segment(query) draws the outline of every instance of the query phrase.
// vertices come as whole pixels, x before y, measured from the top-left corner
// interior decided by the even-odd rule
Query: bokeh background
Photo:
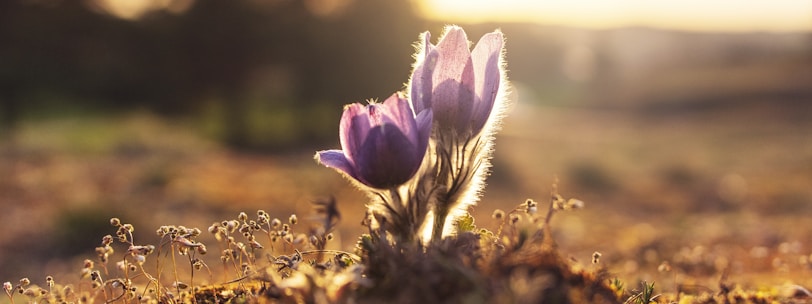
[[[114,215],[136,225],[136,242],[156,243],[155,228],[170,224],[206,228],[210,223],[263,209],[279,219],[297,212],[307,228],[312,201],[334,196],[344,216],[333,247],[350,251],[359,233],[365,199],[341,177],[311,160],[315,150],[338,147],[337,126],[343,104],[387,97],[408,82],[417,35],[429,29],[438,38],[444,24],[462,24],[472,41],[497,28],[505,32],[511,107],[497,140],[493,173],[482,202],[474,211],[479,226],[496,227],[489,214],[496,208],[509,210],[529,197],[546,204],[555,181],[561,194],[586,201],[586,209],[559,215],[552,222],[562,251],[588,264],[593,251],[600,251],[611,272],[624,278],[713,285],[725,269],[734,280],[772,284],[791,279],[808,285],[812,230],[812,60],[812,2],[783,0],[759,3],[684,1],[572,1],[558,4],[533,1],[439,0],[0,0],[0,280],[13,282],[26,275],[40,284],[46,274],[65,274],[61,281],[77,280],[81,259],[90,258],[103,235],[115,232],[107,220]],[[661,274],[655,270],[664,260],[675,266],[674,273]]]

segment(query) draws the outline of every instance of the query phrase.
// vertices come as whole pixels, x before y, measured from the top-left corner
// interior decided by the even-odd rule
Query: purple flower
[[[432,111],[427,109],[419,112],[416,118],[406,99],[394,94],[382,103],[373,103],[366,106],[358,103],[346,105],[341,119],[339,131],[342,150],[330,150],[317,152],[316,158],[321,164],[335,169],[370,187],[384,189],[403,184],[413,176],[420,166],[427,148],[432,119]]]
[[[431,44],[429,32],[424,33],[423,49],[418,55],[418,61],[414,70],[410,86],[412,103],[416,113],[426,109],[432,109],[440,129],[454,128],[459,135],[468,132],[473,135],[480,133],[491,114],[502,79],[502,73],[500,59],[503,46],[503,34],[497,31],[484,35],[471,52],[466,34],[462,28],[455,26],[450,26],[436,46]]]

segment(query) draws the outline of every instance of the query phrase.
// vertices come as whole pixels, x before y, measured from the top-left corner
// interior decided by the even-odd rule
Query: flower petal
[[[437,45],[438,61],[433,74],[432,81],[434,87],[431,106],[439,123],[457,128],[458,131],[467,129],[474,103],[474,72],[466,34],[461,28],[453,26],[448,28],[446,33]]]
[[[426,32],[422,34],[423,41],[421,51],[416,55],[417,61],[411,78],[410,89],[410,97],[415,113],[419,113],[425,109],[431,108],[432,101],[431,98],[433,89],[432,76],[437,63],[438,53],[434,45],[430,41],[430,32]]]
[[[475,78],[475,85],[476,101],[473,110],[471,119],[474,133],[478,133],[482,128],[486,122],[493,108],[500,84],[502,78],[499,61],[502,54],[503,42],[503,35],[499,30],[485,35],[478,42],[471,54]]]
[[[409,108],[409,101],[395,93],[384,101],[382,104],[378,104],[377,107],[382,114],[384,123],[392,123],[411,141],[413,145],[417,146],[417,126],[414,120],[414,115],[410,106]]]
[[[354,103],[345,106],[340,122],[339,131],[340,141],[344,154],[351,165],[355,164],[356,154],[359,150],[371,127],[372,122],[370,120],[368,111],[365,105]]]
[[[358,178],[355,171],[352,166],[352,165],[341,150],[326,150],[324,151],[319,151],[315,156],[316,160],[323,165],[327,167],[333,168],[340,172],[345,174],[357,180]]]
[[[362,182],[375,188],[386,188],[402,184],[408,180],[416,171],[423,158],[417,159],[416,146],[395,126],[387,123],[372,128],[358,153],[355,165],[358,172],[358,176],[362,178]]]

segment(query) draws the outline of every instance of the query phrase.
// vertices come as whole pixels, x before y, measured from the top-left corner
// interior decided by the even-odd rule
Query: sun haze
[[[671,1],[634,0],[601,1],[597,0],[547,1],[522,0],[422,0],[419,5],[425,17],[446,22],[505,22],[509,21],[528,22],[600,29],[630,26],[642,26],[697,31],[812,31],[812,1],[804,0],[749,1],[723,0],[711,1],[693,0]]]

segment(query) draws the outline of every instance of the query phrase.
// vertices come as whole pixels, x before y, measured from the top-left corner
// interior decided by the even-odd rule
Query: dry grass
[[[801,286],[812,286],[809,278],[812,228],[806,224],[812,200],[812,145],[809,121],[797,119],[798,114],[772,108],[709,113],[685,113],[654,117],[570,109],[539,109],[522,107],[513,112],[497,142],[494,174],[482,203],[473,212],[479,227],[497,234],[501,222],[490,218],[493,209],[509,210],[529,197],[544,201],[556,176],[563,191],[586,201],[586,209],[555,215],[547,240],[530,238],[537,227],[518,228],[505,239],[462,238],[425,252],[416,248],[394,248],[379,240],[368,247],[378,251],[361,254],[368,276],[356,282],[351,272],[340,269],[329,275],[355,282],[338,289],[311,279],[324,276],[316,267],[304,266],[297,276],[258,264],[256,269],[272,269],[250,280],[225,283],[239,278],[234,272],[221,270],[219,241],[205,231],[196,239],[211,251],[203,258],[214,274],[201,270],[194,279],[198,301],[227,296],[251,301],[269,298],[283,301],[316,300],[320,289],[326,299],[346,300],[348,295],[369,302],[384,299],[439,301],[486,299],[497,302],[533,302],[539,300],[633,302],[645,288],[639,282],[653,282],[659,303],[802,302],[808,298]],[[367,231],[360,224],[364,199],[336,175],[313,164],[310,152],[286,156],[246,155],[228,151],[149,117],[137,116],[111,128],[99,139],[84,126],[39,124],[25,127],[15,146],[3,145],[0,171],[7,172],[0,180],[1,225],[0,258],[3,280],[17,283],[17,278],[28,277],[51,295],[92,293],[91,282],[76,279],[84,259],[92,258],[102,236],[116,232],[107,221],[114,215],[135,226],[135,244],[168,245],[152,232],[169,223],[205,228],[213,222],[234,217],[241,211],[267,210],[271,218],[287,219],[290,213],[299,214],[301,233],[308,235],[322,220],[309,216],[314,201],[334,194],[343,217],[326,249],[352,252],[359,235]],[[292,246],[275,248],[274,257],[294,254]],[[185,279],[191,272],[187,259],[177,275]],[[145,287],[145,275],[133,277],[133,286]],[[149,258],[150,262],[161,258],[169,266],[168,246],[162,255]],[[112,261],[120,261],[126,249],[118,248]],[[44,278],[50,274],[57,281],[50,289]],[[165,271],[161,284],[173,285]],[[64,143],[44,138],[75,138]],[[596,264],[591,263],[595,251],[602,253]],[[15,295],[17,302],[25,301],[27,296]],[[522,238],[522,246],[510,246]]]

